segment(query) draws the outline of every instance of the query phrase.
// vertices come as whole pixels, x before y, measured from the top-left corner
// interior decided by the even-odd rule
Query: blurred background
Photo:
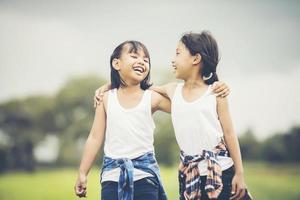
[[[299,82],[300,70],[300,11],[300,2],[296,0],[282,1],[277,0],[231,1],[201,1],[195,0],[179,1],[175,0],[157,1],[132,0],[126,1],[107,0],[89,1],[46,0],[32,1],[0,0],[0,200],[37,199],[76,199],[73,189],[84,144],[92,124],[94,114],[93,101],[94,91],[109,80],[110,75],[109,60],[111,53],[118,44],[126,40],[138,40],[144,43],[150,51],[152,66],[151,77],[154,84],[163,84],[175,80],[172,73],[171,63],[178,41],[184,32],[209,30],[217,40],[221,56],[217,71],[221,80],[228,84],[231,89],[229,99],[231,113],[239,139],[245,168],[247,185],[255,199],[269,200],[282,199],[300,200],[300,106],[300,86]],[[163,181],[170,199],[178,199],[177,173],[178,149],[169,114],[158,113],[154,115],[156,123],[155,140],[155,150],[162,172]],[[88,188],[88,199],[100,199],[100,187],[99,178],[103,152],[101,151],[89,175]]]

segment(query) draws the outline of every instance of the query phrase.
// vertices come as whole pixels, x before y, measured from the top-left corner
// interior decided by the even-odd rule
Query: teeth
[[[136,71],[137,71],[141,73],[145,72],[143,71],[145,70],[141,67],[136,67],[132,68]]]

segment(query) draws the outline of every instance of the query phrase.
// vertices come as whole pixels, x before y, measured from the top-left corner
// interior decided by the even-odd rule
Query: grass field
[[[11,172],[0,176],[0,200],[62,200],[79,199],[74,195],[73,188],[76,177],[76,169],[66,168],[68,169],[62,169],[40,170],[35,173],[31,174],[20,172]],[[246,179],[248,187],[256,200],[300,200],[300,164],[286,164],[274,165],[263,163],[245,163]],[[170,168],[161,167],[161,172],[163,182],[168,196],[170,200],[178,199],[177,190],[178,188],[176,167]],[[90,173],[88,179],[88,195],[87,199],[100,199],[99,170],[93,169]]]

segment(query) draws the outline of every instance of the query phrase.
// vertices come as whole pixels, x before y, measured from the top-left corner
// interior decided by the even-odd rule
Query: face
[[[119,59],[114,59],[113,64],[114,68],[118,71],[122,80],[127,84],[140,84],[145,78],[148,75],[150,66],[149,62],[149,58],[147,57],[146,56],[142,48],[139,48],[136,53],[135,51],[130,52],[131,46],[131,44],[125,44],[123,47],[121,55]]]
[[[185,80],[190,74],[192,69],[193,69],[193,64],[194,58],[184,44],[180,41],[177,46],[176,50],[176,54],[172,61],[172,65],[174,70],[175,76],[176,78]]]

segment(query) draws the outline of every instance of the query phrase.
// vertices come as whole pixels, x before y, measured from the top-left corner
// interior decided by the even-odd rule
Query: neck
[[[132,85],[120,86],[119,89],[120,91],[128,93],[133,93],[143,90],[140,88],[140,84],[136,84],[138,85]]]
[[[188,78],[183,81],[185,81],[184,86],[185,84],[185,87],[191,88],[191,89],[196,87],[200,87],[206,85],[204,81],[200,75],[198,74],[200,73],[193,73],[193,74],[188,77]]]

